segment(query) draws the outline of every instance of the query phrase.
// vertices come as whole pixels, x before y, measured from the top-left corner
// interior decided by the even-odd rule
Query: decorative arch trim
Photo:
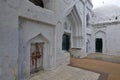
[[[30,40],[33,40],[38,37],[40,36],[41,37],[45,40],[45,42],[49,43],[49,41],[43,34],[39,33],[39,34],[33,37],[27,41],[28,43],[32,41]]]
[[[100,32],[106,34],[105,31],[99,30],[94,33],[96,34]]]

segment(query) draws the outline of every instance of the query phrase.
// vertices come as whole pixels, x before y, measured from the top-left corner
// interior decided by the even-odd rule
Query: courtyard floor
[[[88,54],[87,57],[84,58],[91,59],[92,59],[104,61],[116,63],[120,63],[120,56],[107,55],[106,54],[98,53],[90,53],[92,54]]]
[[[98,53],[96,54],[90,54],[86,57],[83,59],[75,58],[71,58],[69,66],[61,66],[54,70],[48,71],[41,71],[32,75],[33,76],[29,79],[32,80],[120,80],[120,57],[118,56],[110,56],[102,54],[98,54]]]
[[[100,75],[101,74],[90,71],[86,70],[73,67],[67,66],[60,66],[60,67],[52,71],[41,71],[33,75],[33,78],[32,76],[30,80],[98,80],[98,79]]]
[[[107,55],[108,59],[106,59],[106,54],[105,56],[103,55],[98,54],[97,53],[97,57],[99,57],[99,59],[96,59],[96,57],[95,58],[96,54],[95,55],[94,53],[95,57],[94,55],[93,57],[93,53],[92,55],[88,55],[90,56],[85,58],[86,59],[71,58],[71,62],[70,66],[72,66],[88,70],[100,73],[101,74],[99,80],[120,80],[120,65],[117,60],[117,63],[116,60],[117,59],[119,58],[108,56]],[[111,62],[110,60],[111,58]]]

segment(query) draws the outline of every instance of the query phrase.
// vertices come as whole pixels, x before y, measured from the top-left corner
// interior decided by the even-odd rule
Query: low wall
[[[72,48],[71,47],[70,52],[71,57],[81,58],[82,56],[81,52],[81,48]]]

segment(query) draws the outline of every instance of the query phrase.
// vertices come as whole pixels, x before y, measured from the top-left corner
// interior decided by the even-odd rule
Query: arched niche
[[[48,57],[50,50],[49,48],[50,44],[49,46],[49,41],[45,36],[40,33],[41,34],[39,34],[32,38],[27,42],[27,53],[29,56],[29,61],[27,62],[31,62],[31,58],[30,60],[31,54],[30,56],[31,52],[31,44],[39,43],[44,45],[42,45],[43,47],[43,54],[41,59],[42,61],[42,67],[44,70],[49,69],[47,68],[51,65],[49,65],[50,61],[49,63],[50,59],[49,61],[50,57],[49,55]],[[31,63],[30,66],[31,68]]]
[[[42,61],[42,69],[47,70],[49,70],[51,66],[50,63],[51,59],[49,55],[50,55],[50,46],[49,41],[44,35],[40,33],[40,34],[37,35],[33,37],[23,44],[22,42],[22,44],[20,43],[19,49],[20,47],[19,60],[19,67],[20,73],[18,74],[22,77],[26,76],[24,77],[26,77],[30,76],[31,68],[31,44],[33,44],[38,43],[43,44],[43,55],[41,59]],[[27,74],[25,76],[25,70]]]

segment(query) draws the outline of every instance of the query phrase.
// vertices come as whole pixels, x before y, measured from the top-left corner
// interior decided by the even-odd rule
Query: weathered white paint
[[[90,46],[92,46],[92,52],[95,52],[95,38],[102,38],[103,40],[103,52],[104,54],[113,55],[120,56],[120,41],[119,43],[120,39],[119,37],[120,33],[120,8],[116,6],[112,5],[110,6],[105,6],[94,10],[93,15],[93,16],[90,23],[91,23],[92,29],[92,44],[94,44]]]
[[[86,56],[86,43],[87,39],[86,32],[86,16],[87,14],[91,15],[92,5],[90,0],[43,0],[44,4],[45,4],[45,8],[41,8],[41,7],[35,5],[28,0],[0,0],[0,72],[0,79],[3,80],[24,80],[29,78],[30,74],[30,44],[33,42],[43,42],[45,43],[44,47],[43,66],[44,70],[49,70],[53,69],[62,64],[68,64],[70,60],[70,56],[69,52],[63,51],[62,48],[62,35],[65,33],[64,26],[65,21],[68,21],[68,24],[70,24],[73,30],[74,29],[78,31],[71,32],[71,36],[75,36],[71,39],[71,44],[76,43],[75,45],[70,47],[76,48],[80,48],[83,54],[81,55]],[[72,39],[76,40],[75,41],[74,43]]]

